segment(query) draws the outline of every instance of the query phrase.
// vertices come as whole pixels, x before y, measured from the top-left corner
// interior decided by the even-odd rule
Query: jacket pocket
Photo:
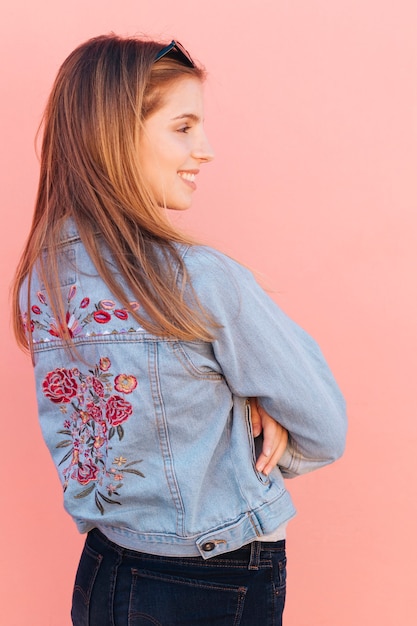
[[[262,450],[262,444],[263,440],[262,433],[255,439],[253,435],[251,415],[251,408],[249,400],[246,400],[245,407],[245,419],[248,438],[251,449],[251,454],[252,464],[253,470],[257,478],[262,484],[267,485],[270,481],[269,477],[257,471],[256,466],[256,462],[257,458]]]

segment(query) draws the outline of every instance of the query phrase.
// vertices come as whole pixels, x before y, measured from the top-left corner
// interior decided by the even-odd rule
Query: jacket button
[[[203,552],[204,551],[208,552],[213,550],[215,547],[215,543],[211,541],[207,542],[202,545]]]

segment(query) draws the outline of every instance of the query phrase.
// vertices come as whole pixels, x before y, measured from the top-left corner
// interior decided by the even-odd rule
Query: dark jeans
[[[73,596],[72,617],[74,626],[281,626],[285,600],[286,574],[285,541],[267,543],[256,542],[238,550],[205,560],[200,557],[189,557],[185,558],[157,556],[125,549],[111,542],[96,529],[88,534],[77,572]]]

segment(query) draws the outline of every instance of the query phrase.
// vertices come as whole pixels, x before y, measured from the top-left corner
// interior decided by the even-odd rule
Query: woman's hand
[[[250,398],[252,429],[254,437],[259,436],[263,431],[263,446],[262,451],[256,463],[256,470],[267,476],[277,464],[286,448],[288,439],[288,431],[272,418],[262,407],[258,405],[256,398]]]

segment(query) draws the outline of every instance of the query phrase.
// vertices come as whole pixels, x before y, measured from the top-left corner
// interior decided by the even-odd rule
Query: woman
[[[296,476],[334,461],[343,451],[346,425],[343,399],[315,342],[283,314],[242,266],[216,251],[194,243],[171,225],[164,209],[184,210],[190,207],[200,167],[214,158],[203,128],[203,72],[178,42],[164,44],[110,35],[92,39],[74,50],[60,69],[45,112],[40,181],[33,225],[15,280],[15,327],[19,344],[29,347],[34,362],[41,427],[63,485],[65,506],[87,538],[75,582],[72,616],[75,626],[216,624],[245,626],[281,624],[285,595],[285,525],[295,512],[282,478]]]

